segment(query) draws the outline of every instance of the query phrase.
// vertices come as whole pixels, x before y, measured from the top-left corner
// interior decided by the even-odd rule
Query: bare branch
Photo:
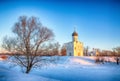
[[[4,39],[3,46],[5,49],[10,51],[12,50],[16,53],[22,54],[22,59],[21,56],[14,56],[14,57],[20,65],[26,68],[26,73],[30,73],[29,72],[36,62],[41,61],[37,59],[38,55],[38,53],[43,54],[42,53],[42,52],[40,53],[40,47],[43,43],[47,42],[52,39],[53,39],[54,35],[52,31],[48,28],[42,25],[38,18],[34,17],[27,18],[26,16],[21,16],[18,21],[19,22],[16,22],[12,29],[13,33],[15,34],[15,38],[14,39],[12,38],[7,38],[7,37]],[[23,59],[24,56],[24,61]]]

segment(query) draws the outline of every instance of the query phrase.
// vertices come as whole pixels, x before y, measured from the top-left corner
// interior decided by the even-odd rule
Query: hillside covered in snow
[[[120,81],[120,65],[117,65],[114,61],[114,59],[110,58],[108,59],[113,60],[112,64],[111,62],[107,62],[103,64],[102,63],[98,64],[95,63],[95,57],[73,57],[67,56],[63,57],[61,56],[56,63],[50,63],[40,68],[36,68],[32,69],[32,71],[28,74],[22,73],[22,72],[18,66],[10,66],[13,64],[6,60],[7,61],[0,61],[0,81]]]

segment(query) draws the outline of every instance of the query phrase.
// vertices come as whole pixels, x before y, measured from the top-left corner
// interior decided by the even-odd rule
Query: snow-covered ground
[[[17,71],[15,70],[17,69],[11,68],[7,65],[3,63],[5,62],[0,62],[0,81],[58,81],[53,79],[43,77],[39,75],[25,74],[21,72]]]
[[[59,61],[58,59],[57,63],[53,64],[52,63],[48,65],[41,68],[36,68],[31,70],[30,74],[25,74],[21,72],[19,68],[15,67],[10,68],[11,63],[9,63],[6,61],[0,61],[0,81],[120,81],[120,65],[118,65],[115,63],[114,62],[112,63],[96,64],[94,58],[95,57],[71,57],[65,56],[67,57],[59,57]]]

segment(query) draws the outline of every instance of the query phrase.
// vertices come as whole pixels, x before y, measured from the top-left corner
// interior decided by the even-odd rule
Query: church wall
[[[67,56],[83,56],[83,43],[78,41],[73,41],[75,42],[70,42],[66,44],[66,50]]]
[[[70,43],[68,43],[67,42],[66,47],[67,53],[66,51],[67,55],[68,56],[73,56],[73,45],[71,41]]]
[[[83,56],[83,43],[82,43],[78,41],[74,41],[74,56]]]

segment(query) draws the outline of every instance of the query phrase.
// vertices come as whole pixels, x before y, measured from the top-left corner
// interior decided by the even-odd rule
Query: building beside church
[[[67,43],[65,43],[66,49],[66,55],[69,56],[83,56],[83,43],[78,40],[78,34],[75,30],[72,34],[72,41]]]

